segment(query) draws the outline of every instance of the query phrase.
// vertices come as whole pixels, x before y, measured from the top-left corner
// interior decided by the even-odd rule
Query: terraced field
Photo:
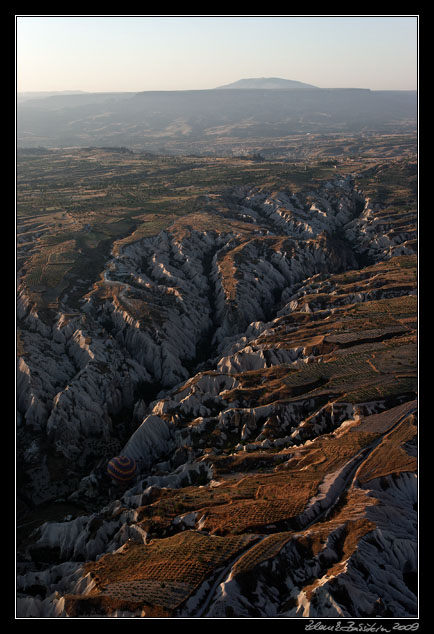
[[[94,607],[99,604],[103,609],[142,609],[142,616],[167,616],[193,592],[207,576],[249,546],[256,540],[250,536],[221,538],[202,535],[192,531],[188,531],[163,540],[156,540],[148,547],[136,544],[127,544],[120,553],[106,556],[97,563],[87,564],[86,570],[95,583],[93,590],[84,598],[70,595],[65,598],[71,615],[87,614],[89,603]]]

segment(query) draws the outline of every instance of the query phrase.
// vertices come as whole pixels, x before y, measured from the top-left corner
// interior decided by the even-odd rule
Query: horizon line
[[[174,88],[122,89],[87,90],[79,89],[17,89],[15,94],[37,94],[52,93],[63,94],[67,93],[72,94],[87,94],[124,93],[131,93],[136,94],[146,92],[195,92],[219,90],[227,90],[233,92],[235,91],[264,90],[275,92],[298,92],[304,90],[301,88],[294,90],[290,88],[226,88],[222,86],[210,88]],[[313,86],[305,89],[310,91],[315,90],[361,90],[373,92],[417,92],[418,88],[372,88],[353,86],[337,86],[323,87]]]

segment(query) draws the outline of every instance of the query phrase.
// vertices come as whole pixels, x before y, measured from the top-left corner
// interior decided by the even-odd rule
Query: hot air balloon
[[[126,456],[116,456],[110,460],[107,466],[107,471],[110,477],[115,481],[119,483],[127,483],[133,479],[135,474],[137,465],[135,460]]]

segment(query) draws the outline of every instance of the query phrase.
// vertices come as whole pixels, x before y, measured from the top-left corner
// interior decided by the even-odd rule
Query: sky
[[[90,92],[211,89],[243,78],[262,77],[277,77],[305,82],[323,88],[355,87],[376,90],[416,90],[418,78],[418,16],[144,16],[122,15],[94,16],[16,15],[16,87],[18,92],[79,90]]]

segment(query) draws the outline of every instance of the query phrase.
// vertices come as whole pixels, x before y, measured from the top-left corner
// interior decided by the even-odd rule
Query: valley
[[[417,616],[418,530],[417,432],[418,356],[418,173],[415,135],[403,124],[399,129],[368,134],[338,132],[273,138],[256,136],[234,143],[219,132],[215,145],[201,139],[197,155],[175,138],[169,154],[121,147],[26,147],[17,151],[17,592],[17,611],[21,617],[292,618],[408,618]],[[124,490],[114,488],[106,473],[107,461],[123,453],[137,461],[137,476]]]

